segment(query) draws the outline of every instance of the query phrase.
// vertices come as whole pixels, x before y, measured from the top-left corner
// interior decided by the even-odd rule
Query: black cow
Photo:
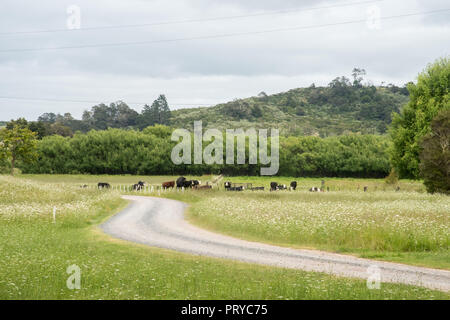
[[[184,182],[185,184],[186,178],[184,177],[180,177],[176,180],[176,184],[177,188],[181,188],[184,187]]]
[[[191,180],[185,180],[183,184],[183,187],[186,188],[192,188],[193,186],[193,181]]]
[[[271,182],[270,185],[270,189],[271,187],[270,191],[276,191],[278,186],[278,183],[276,182]]]
[[[288,187],[284,184],[279,184],[277,187],[278,190],[286,190],[287,188]]]
[[[201,181],[196,180],[192,180],[192,184],[194,187],[200,185],[201,183]]]
[[[139,191],[143,190],[145,183],[143,181],[139,181],[138,183],[133,185],[132,188],[132,190]]]
[[[290,184],[290,186],[292,190],[296,190],[297,184],[297,182],[296,181],[292,181]]]
[[[98,184],[98,188],[101,189],[105,188],[108,189],[111,187],[109,183],[99,182]]]
[[[244,189],[244,187],[242,186],[232,186],[232,183],[230,182],[226,182],[225,181],[224,186],[227,191],[243,191]]]

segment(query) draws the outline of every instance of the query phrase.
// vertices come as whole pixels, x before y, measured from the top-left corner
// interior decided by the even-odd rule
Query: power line
[[[11,35],[39,34],[42,33],[67,32],[81,31],[100,30],[112,29],[133,28],[181,24],[208,22],[239,19],[271,15],[286,14],[296,12],[302,12],[333,8],[344,7],[367,4],[371,3],[385,1],[383,0],[371,0],[369,1],[354,2],[334,5],[308,8],[298,8],[283,10],[263,12],[251,14],[219,17],[200,19],[193,19],[173,21],[169,21],[152,23],[121,25],[102,26],[81,28],[79,29],[70,29],[66,28],[62,29],[55,29],[27,31],[5,32],[0,32],[0,36]]]
[[[56,102],[79,103],[83,103],[96,104],[105,103],[98,100],[97,101],[91,100],[66,99],[41,98],[34,98],[7,96],[0,96],[0,99],[9,100],[14,100],[37,101]],[[169,104],[183,106],[207,106],[216,104],[218,103],[212,103],[208,104],[204,103],[179,103],[173,102]],[[125,103],[132,104],[142,104],[140,105],[148,104],[148,102],[127,102]],[[120,99],[116,101],[121,101]]]
[[[203,36],[180,38],[155,40],[132,42],[112,43],[96,44],[72,46],[37,48],[11,49],[0,50],[0,53],[17,52],[28,52],[35,51],[54,50],[77,49],[108,47],[112,47],[155,44],[160,43],[166,43],[183,41],[202,40],[224,38],[228,38],[238,36],[252,35],[272,33],[288,31],[312,29],[325,27],[345,25],[361,23],[368,21],[365,19],[360,19],[358,20],[353,20],[341,22],[324,24],[319,25],[299,26],[274,29],[236,33],[220,34],[207,36]],[[380,17],[380,20],[390,20],[400,18],[446,12],[450,10],[450,8],[442,9],[437,10],[405,14],[384,17]]]

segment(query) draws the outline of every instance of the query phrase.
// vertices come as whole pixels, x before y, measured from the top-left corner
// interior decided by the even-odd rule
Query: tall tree
[[[431,121],[437,114],[441,110],[450,108],[450,98],[449,94],[450,82],[450,60],[447,58],[442,58],[427,67],[425,71],[418,75],[417,84],[409,84],[408,89],[410,93],[410,101],[403,109],[400,114],[394,114],[390,133],[393,141],[393,146],[390,153],[391,162],[401,177],[419,179],[419,146],[420,142],[425,135],[430,132],[430,125]]]
[[[110,107],[115,109],[114,127],[117,128],[124,128],[136,126],[139,115],[138,112],[137,112],[129,107],[126,103],[122,101],[118,101],[118,102],[110,104]]]
[[[153,102],[152,107],[154,106],[158,113],[158,118],[157,123],[165,125],[169,124],[170,116],[170,110],[166,97],[162,94]]]
[[[420,160],[420,173],[428,192],[434,193],[435,192],[450,194],[450,109],[447,109],[440,112],[433,120],[431,124],[431,132],[425,136],[421,143]]]
[[[170,120],[171,113],[165,95],[160,95],[150,106],[146,104],[143,109],[139,121],[139,127],[142,129],[148,126],[152,126],[156,124],[168,125]]]
[[[6,128],[0,130],[0,158],[7,159],[11,164],[11,174],[13,175],[17,160],[21,160],[25,162],[29,162],[33,160],[37,157],[37,142],[36,133],[26,128],[21,127],[19,124],[10,129]]]
[[[54,123],[56,120],[56,114],[52,113],[45,113],[40,116],[39,116],[38,120],[39,122],[43,122]]]
[[[354,80],[353,82],[353,86],[360,87],[363,80],[363,76],[367,74],[366,73],[365,69],[359,68],[354,68],[352,71],[352,76]]]

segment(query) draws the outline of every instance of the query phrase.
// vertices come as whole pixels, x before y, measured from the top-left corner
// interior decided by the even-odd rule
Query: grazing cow
[[[194,187],[200,185],[201,183],[201,181],[196,180],[192,180],[192,184]]]
[[[162,188],[165,189],[170,188],[174,188],[175,186],[175,181],[170,181],[168,182],[163,182],[162,184]]]
[[[290,184],[290,186],[292,190],[296,190],[297,184],[297,182],[296,181],[292,181]]]
[[[132,188],[132,190],[139,191],[143,190],[145,185],[145,182],[141,181],[137,182],[139,183],[133,185]]]
[[[183,184],[183,187],[186,188],[192,188],[193,186],[193,181],[191,180],[185,180]]]
[[[111,187],[109,183],[101,182],[98,183],[98,188],[101,189],[105,188],[108,189]]]
[[[243,191],[244,189],[244,187],[242,186],[232,186],[232,183],[230,182],[226,182],[225,181],[224,186],[227,191]]]
[[[276,182],[271,182],[270,185],[270,189],[271,187],[270,191],[276,191],[278,186],[278,183]]]
[[[176,184],[177,188],[181,188],[184,187],[184,182],[185,184],[186,178],[184,177],[180,177],[176,180]]]
[[[279,184],[277,187],[278,190],[286,190],[287,188],[288,187],[284,184]]]
[[[321,189],[317,187],[312,187],[308,190],[311,192],[321,192]]]

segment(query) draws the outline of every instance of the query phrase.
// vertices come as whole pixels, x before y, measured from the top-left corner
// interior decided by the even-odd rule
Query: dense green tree
[[[168,125],[170,120],[171,114],[165,95],[160,95],[152,104],[151,106],[145,105],[140,116],[139,123],[139,127],[142,129],[146,127],[151,126],[157,124]]]
[[[263,114],[261,107],[258,105],[256,105],[251,108],[251,115],[256,118],[258,118],[262,116]]]
[[[38,121],[41,122],[54,123],[56,120],[56,114],[52,113],[45,113],[38,117]]]
[[[445,109],[438,113],[438,115],[431,121],[431,132],[426,135],[421,142],[420,159],[420,174],[423,179],[428,192],[434,193],[436,192],[450,194],[450,109]]]
[[[143,131],[112,129],[101,131],[91,131],[86,134],[77,133],[71,138],[65,138],[58,136],[52,136],[44,137],[38,144],[39,160],[35,163],[21,165],[22,171],[30,173],[75,173],[108,174],[207,174],[212,172],[233,175],[255,175],[259,174],[260,165],[248,165],[248,141],[245,165],[232,165],[220,164],[208,165],[204,164],[192,166],[173,164],[170,157],[172,149],[175,143],[171,141],[172,128],[161,125],[146,127]],[[386,152],[389,142],[386,137],[365,135],[350,135],[352,136],[331,137],[323,139],[316,137],[280,137],[280,166],[279,175],[304,177],[309,176],[368,177],[384,177],[388,174],[390,169],[388,156]],[[204,147],[209,144],[205,142]]]
[[[31,131],[36,132],[38,140],[39,139],[41,139],[46,136],[50,134],[50,125],[47,123],[39,121],[35,122],[30,122],[28,125],[28,127]]]
[[[60,122],[56,122],[52,124],[51,124],[48,131],[49,135],[59,135],[65,137],[72,136],[73,134],[73,133],[70,127],[64,125]]]
[[[391,135],[393,142],[393,147],[391,151],[391,162],[401,177],[406,178],[419,178],[419,144],[422,139],[430,130],[430,125],[431,121],[440,110],[450,108],[450,98],[449,94],[450,80],[450,60],[447,58],[443,58],[428,66],[425,71],[418,75],[417,84],[409,84],[408,88],[410,95],[410,101],[403,109],[400,114],[395,114],[393,118],[391,130]]]
[[[125,103],[123,101],[119,101],[119,102],[110,104],[110,108],[115,108],[114,119],[114,123],[112,127],[117,128],[122,128],[133,127],[137,125],[138,117],[139,117],[139,113],[132,109]]]
[[[26,128],[28,127],[28,121],[24,118],[19,118],[16,120],[12,120],[7,123],[6,126],[7,129],[11,130],[15,127]]]
[[[24,162],[29,162],[35,159],[37,155],[36,150],[37,139],[36,138],[36,133],[20,125],[16,125],[11,128],[0,129],[0,158],[5,159],[10,162],[11,169],[11,173],[13,176],[16,165],[16,161],[20,160]]]

